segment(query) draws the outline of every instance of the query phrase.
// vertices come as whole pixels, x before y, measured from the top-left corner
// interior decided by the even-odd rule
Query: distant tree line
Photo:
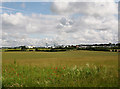
[[[77,48],[77,50],[84,50],[97,51],[109,51],[111,49],[107,47],[87,47],[85,48]]]
[[[110,51],[110,49],[120,49],[120,43],[116,44],[112,44],[111,43],[107,44],[99,44],[85,45],[72,45],[62,46],[64,45],[60,46],[57,46],[53,48],[53,47],[46,48],[44,47],[40,48],[42,47],[27,48],[26,46],[22,46],[9,48],[5,48],[6,50],[4,51],[34,51],[49,52],[57,52],[61,51],[76,50],[84,50],[99,51]]]

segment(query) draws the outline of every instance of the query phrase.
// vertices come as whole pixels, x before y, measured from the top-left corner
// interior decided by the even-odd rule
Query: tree
[[[26,46],[20,46],[21,50],[22,51],[26,51],[27,47],[26,49]]]

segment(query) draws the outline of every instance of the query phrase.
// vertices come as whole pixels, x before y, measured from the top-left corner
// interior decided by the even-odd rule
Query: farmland
[[[2,55],[2,64],[3,70],[2,68],[3,74],[2,72],[3,78],[3,86],[6,87],[53,87],[113,87],[117,86],[118,82],[118,54],[117,52],[113,52],[93,51],[84,51],[80,50],[76,51],[71,50],[73,51],[57,52],[3,52]]]

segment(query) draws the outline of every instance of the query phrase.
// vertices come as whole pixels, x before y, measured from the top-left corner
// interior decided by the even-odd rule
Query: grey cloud
[[[103,16],[111,15],[116,14],[117,14],[117,4],[113,2],[98,2],[100,3],[96,2],[54,2],[51,9],[54,13],[60,14],[64,14],[62,15],[67,14],[67,15],[74,14],[78,14],[76,13],[87,15],[92,15],[96,17]]]

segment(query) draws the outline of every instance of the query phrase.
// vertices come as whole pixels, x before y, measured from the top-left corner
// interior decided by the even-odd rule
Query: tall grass
[[[105,66],[103,65],[99,65],[87,64],[79,67],[75,65],[76,66],[57,66],[59,65],[54,66],[50,66],[41,68],[40,66],[36,66],[22,65],[18,65],[15,61],[14,64],[5,65],[5,64],[3,65],[2,76],[2,81],[3,87],[114,87],[118,85],[118,74],[117,69],[115,70],[112,69],[112,67]]]
[[[3,52],[2,55],[2,64],[3,62],[2,69],[2,80],[3,87],[116,87],[118,84],[118,53],[107,52],[83,51],[67,51],[65,52]]]

